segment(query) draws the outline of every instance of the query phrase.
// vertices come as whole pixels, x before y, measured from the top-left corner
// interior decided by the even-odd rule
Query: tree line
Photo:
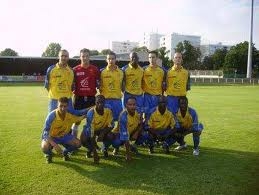
[[[246,74],[247,69],[248,47],[248,43],[247,41],[239,43],[233,46],[228,50],[226,47],[221,49],[217,49],[211,56],[205,56],[202,60],[200,48],[197,48],[191,45],[190,41],[184,41],[179,43],[178,43],[175,49],[175,52],[181,52],[183,56],[183,63],[187,69],[192,70],[223,70],[225,74]],[[58,43],[50,43],[46,49],[42,54],[42,57],[57,57],[58,53],[61,49],[61,45]],[[162,61],[163,65],[168,68],[172,66],[172,61],[168,56],[169,51],[166,47],[162,47],[157,50],[159,57]],[[259,76],[259,51],[253,46],[252,61],[253,63],[252,68],[253,72],[253,76]],[[0,56],[18,56],[17,52],[9,48],[8,48],[0,52]],[[90,50],[90,55],[105,55],[111,51],[110,49],[104,49],[100,52],[97,50]],[[132,50],[137,52],[140,51],[148,52],[148,50],[144,45],[143,47],[138,47]],[[78,55],[73,57],[79,57]]]

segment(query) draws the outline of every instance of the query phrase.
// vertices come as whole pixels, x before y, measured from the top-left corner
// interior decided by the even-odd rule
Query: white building
[[[210,55],[214,54],[217,49],[223,49],[224,47],[228,48],[226,49],[229,50],[231,46],[227,45],[224,45],[220,42],[216,44],[204,44],[200,46],[201,53],[202,59],[206,56],[210,56]]]
[[[139,43],[138,45],[138,42],[134,42],[126,41],[122,42],[116,41],[112,41],[112,45],[110,49],[117,54],[126,53],[130,53],[134,48],[138,47]]]
[[[160,39],[163,35],[164,37],[164,35],[156,33],[144,33],[144,39],[140,44],[140,46],[146,46],[148,50],[155,50],[159,48],[160,46]]]
[[[178,43],[186,41],[189,41],[192,46],[196,47],[200,47],[201,39],[201,37],[200,36],[190,35],[184,35],[176,33],[171,33],[173,34],[166,35],[161,37],[160,40],[160,47],[166,47],[166,49],[170,51],[168,54],[169,58],[171,59],[173,56],[175,52],[175,49]]]

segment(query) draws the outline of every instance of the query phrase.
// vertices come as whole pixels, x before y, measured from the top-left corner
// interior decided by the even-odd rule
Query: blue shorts
[[[175,96],[172,96],[168,95],[167,98],[167,106],[168,110],[174,114],[178,112],[177,111],[179,110],[179,104],[178,100],[179,102],[179,97]]]
[[[152,110],[157,107],[159,98],[159,95],[151,95],[147,93],[144,93],[144,110],[145,114],[150,115]]]
[[[144,99],[143,95],[134,95],[127,92],[124,92],[123,101],[123,108],[127,107],[126,106],[126,101],[127,101],[129,97],[135,97],[136,99],[136,104],[137,108],[136,109],[138,113],[143,113],[144,111]]]
[[[75,136],[71,134],[68,134],[62,137],[60,137],[52,138],[55,143],[58,144],[68,144],[68,142],[69,142],[75,138]]]
[[[163,130],[158,130],[154,133],[158,136],[168,136],[172,134],[172,130],[170,129],[167,129]]]
[[[50,99],[49,104],[49,113],[57,108],[58,104],[58,100],[56,99]],[[69,100],[68,109],[73,109],[72,100],[70,97]]]
[[[105,106],[108,108],[110,108],[113,114],[113,120],[118,121],[119,115],[123,109],[122,107],[122,103],[121,99],[106,99],[105,102]]]

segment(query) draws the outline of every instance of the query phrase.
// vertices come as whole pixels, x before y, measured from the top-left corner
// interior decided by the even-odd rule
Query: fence
[[[191,76],[191,81],[192,83],[196,83],[213,84],[246,84],[250,85],[250,84],[252,85],[259,84],[259,79],[255,79],[239,78],[203,78],[205,77],[201,78],[192,78]]]

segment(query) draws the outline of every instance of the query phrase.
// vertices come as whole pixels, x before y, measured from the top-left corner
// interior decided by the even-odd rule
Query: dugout
[[[58,62],[58,58],[54,57],[18,57],[20,56],[14,57],[12,56],[8,57],[4,56],[0,56],[0,75],[35,75],[33,74],[41,75],[45,75],[46,71],[49,66]],[[100,69],[105,67],[106,65],[105,57],[104,56],[101,60],[100,55],[99,59],[93,58],[95,57],[90,57],[91,64],[95,65],[100,68]],[[69,60],[69,64],[72,68],[73,67],[80,63],[80,59],[78,58],[72,58]],[[130,61],[122,60],[117,60],[117,64],[120,68],[121,67],[127,64]],[[148,64],[148,62],[139,62],[140,66],[144,66]]]

